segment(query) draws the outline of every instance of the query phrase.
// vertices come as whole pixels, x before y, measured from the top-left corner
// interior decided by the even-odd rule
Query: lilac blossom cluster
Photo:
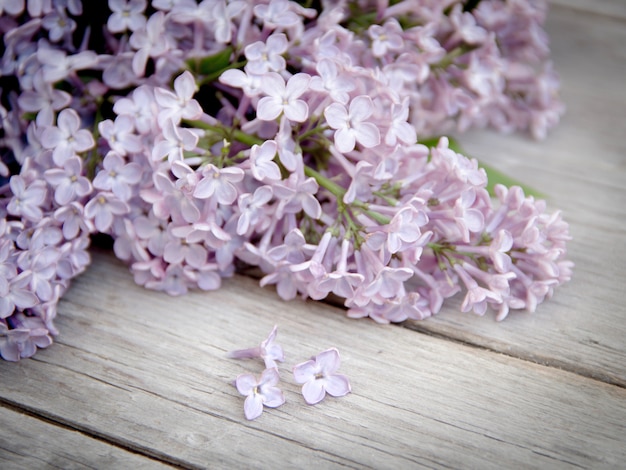
[[[105,26],[98,15],[87,15],[80,0],[0,1],[0,29],[2,36],[0,126],[0,354],[8,361],[30,356],[52,342],[57,303],[72,279],[88,266],[90,236],[98,232],[112,237],[115,255],[127,262],[138,284],[179,296],[191,288],[214,290],[241,265],[260,267],[263,285],[274,285],[282,299],[342,297],[350,316],[393,322],[425,318],[440,311],[444,300],[464,290],[463,310],[483,314],[490,305],[502,320],[512,308],[532,310],[570,276],[572,264],[565,259],[568,227],[559,215],[546,212],[545,203],[524,195],[522,189],[498,187],[494,201],[488,196],[486,175],[476,162],[450,149],[446,137],[424,146],[446,130],[490,125],[502,131],[526,129],[541,138],[561,113],[555,76],[549,65],[546,35],[540,27],[546,11],[544,2],[427,0],[322,2],[317,9],[291,1],[201,0],[109,0]]]

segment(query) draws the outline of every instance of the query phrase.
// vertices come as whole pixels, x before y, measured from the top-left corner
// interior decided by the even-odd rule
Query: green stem
[[[317,126],[305,132],[299,136],[298,137],[299,141],[302,141],[313,135],[318,134],[323,132],[330,128],[327,126]]]
[[[261,145],[263,144],[264,140],[236,129],[226,128],[222,126],[209,124],[202,121],[194,120],[185,120],[185,123],[195,128],[198,128],[218,133],[225,138],[230,137],[240,142],[251,146],[256,144]]]
[[[343,198],[347,191],[342,187],[315,170],[305,165],[304,169],[305,175],[314,178],[318,184],[328,190],[337,199],[340,210],[344,207]],[[355,207],[359,209],[370,218],[382,225],[387,225],[391,222],[389,218],[377,212],[370,210],[367,204],[357,200],[356,200],[351,204]]]
[[[345,189],[331,180],[315,170],[307,166],[304,166],[304,172],[306,176],[313,177],[319,185],[323,187],[333,194],[338,200],[342,201],[346,191]]]
[[[444,69],[449,66],[453,64],[454,60],[463,55],[475,49],[477,47],[470,45],[465,44],[458,46],[450,51],[437,63],[432,65],[431,68]]]

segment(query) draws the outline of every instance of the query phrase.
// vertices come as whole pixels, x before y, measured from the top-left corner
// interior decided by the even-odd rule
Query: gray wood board
[[[55,421],[155,458],[186,467],[219,466],[262,467],[322,465],[326,468],[477,467],[486,468],[616,467],[626,459],[626,390],[577,375],[391,325],[347,319],[341,310],[316,302],[282,302],[271,289],[261,289],[254,280],[243,277],[226,280],[222,289],[209,293],[195,292],[177,299],[135,286],[126,268],[110,256],[96,253],[92,268],[75,282],[63,301],[58,325],[63,333],[52,347],[39,352],[35,360],[0,364],[3,381],[0,399]],[[262,340],[276,323],[279,327],[278,341],[283,345],[288,359],[279,367],[287,402],[282,408],[267,410],[257,421],[247,422],[243,415],[243,400],[231,383],[239,373],[260,373],[263,367],[258,361],[238,361],[225,356],[228,350],[255,345]],[[291,375],[291,366],[331,346],[338,347],[344,361],[340,370],[351,378],[354,393],[342,398],[328,398],[318,406],[306,406]]]

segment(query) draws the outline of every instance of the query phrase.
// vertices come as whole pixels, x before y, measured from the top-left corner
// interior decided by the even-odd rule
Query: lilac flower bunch
[[[571,275],[572,262],[565,260],[568,225],[542,201],[526,196],[520,188],[497,186],[493,200],[487,190],[487,177],[476,161],[454,151],[442,133],[488,125],[502,131],[527,130],[541,138],[562,113],[556,77],[550,66],[546,35],[541,28],[546,8],[544,2],[427,0],[322,2],[315,8],[296,1],[194,0],[110,0],[88,14],[79,0],[25,0],[0,4],[0,30],[3,34],[0,91],[0,355],[14,361],[52,343],[57,304],[72,279],[88,266],[90,237],[98,233],[112,237],[115,255],[127,262],[137,284],[179,296],[191,288],[214,290],[241,266],[257,266],[263,273],[260,285],[274,285],[282,299],[342,297],[350,317],[370,317],[383,323],[425,318],[440,311],[445,299],[464,291],[462,310],[483,314],[490,305],[503,320],[511,309],[533,310]]]

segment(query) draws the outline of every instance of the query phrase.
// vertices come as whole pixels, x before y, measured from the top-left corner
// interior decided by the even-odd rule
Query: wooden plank
[[[57,468],[66,470],[84,468],[118,468],[151,469],[172,468],[159,462],[94,439],[72,430],[63,428],[5,407],[0,406],[0,466],[5,470]]]
[[[518,135],[501,136],[491,132],[475,132],[458,137],[466,152],[548,194],[549,207],[562,209],[574,239],[569,245],[570,257],[576,264],[572,282],[556,291],[556,297],[541,305],[535,314],[513,312],[504,322],[493,322],[494,315],[488,313],[486,318],[459,314],[458,309],[450,308],[436,317],[408,325],[421,331],[452,338],[522,358],[559,367],[626,387],[626,296],[623,289],[626,276],[626,160],[626,94],[623,83],[626,76],[626,55],[622,45],[626,43],[626,22],[598,16],[589,17],[564,8],[553,8],[548,23],[556,69],[560,72],[563,84],[562,91],[568,110],[562,122],[544,142],[535,142]]]
[[[626,2],[623,0],[549,0],[550,8],[560,6],[585,12],[626,19]]]
[[[446,467],[503,468],[619,467],[626,457],[626,390],[572,374],[425,335],[396,326],[346,318],[341,310],[316,302],[282,302],[271,289],[260,289],[254,280],[241,277],[226,281],[221,290],[175,298],[136,287],[126,269],[110,256],[96,253],[92,268],[75,282],[61,304],[58,324],[62,334],[54,345],[27,361],[0,364],[0,399],[116,444],[185,467],[225,467],[421,468]],[[227,350],[255,345],[268,334],[274,323],[279,326],[278,340],[285,350],[287,361],[279,366],[287,403],[249,423],[243,416],[243,401],[230,382],[240,373],[262,371],[259,362],[228,359]],[[306,405],[290,375],[291,366],[332,345],[340,350],[343,360],[341,371],[350,377],[354,391],[346,397],[326,400],[316,407]]]

